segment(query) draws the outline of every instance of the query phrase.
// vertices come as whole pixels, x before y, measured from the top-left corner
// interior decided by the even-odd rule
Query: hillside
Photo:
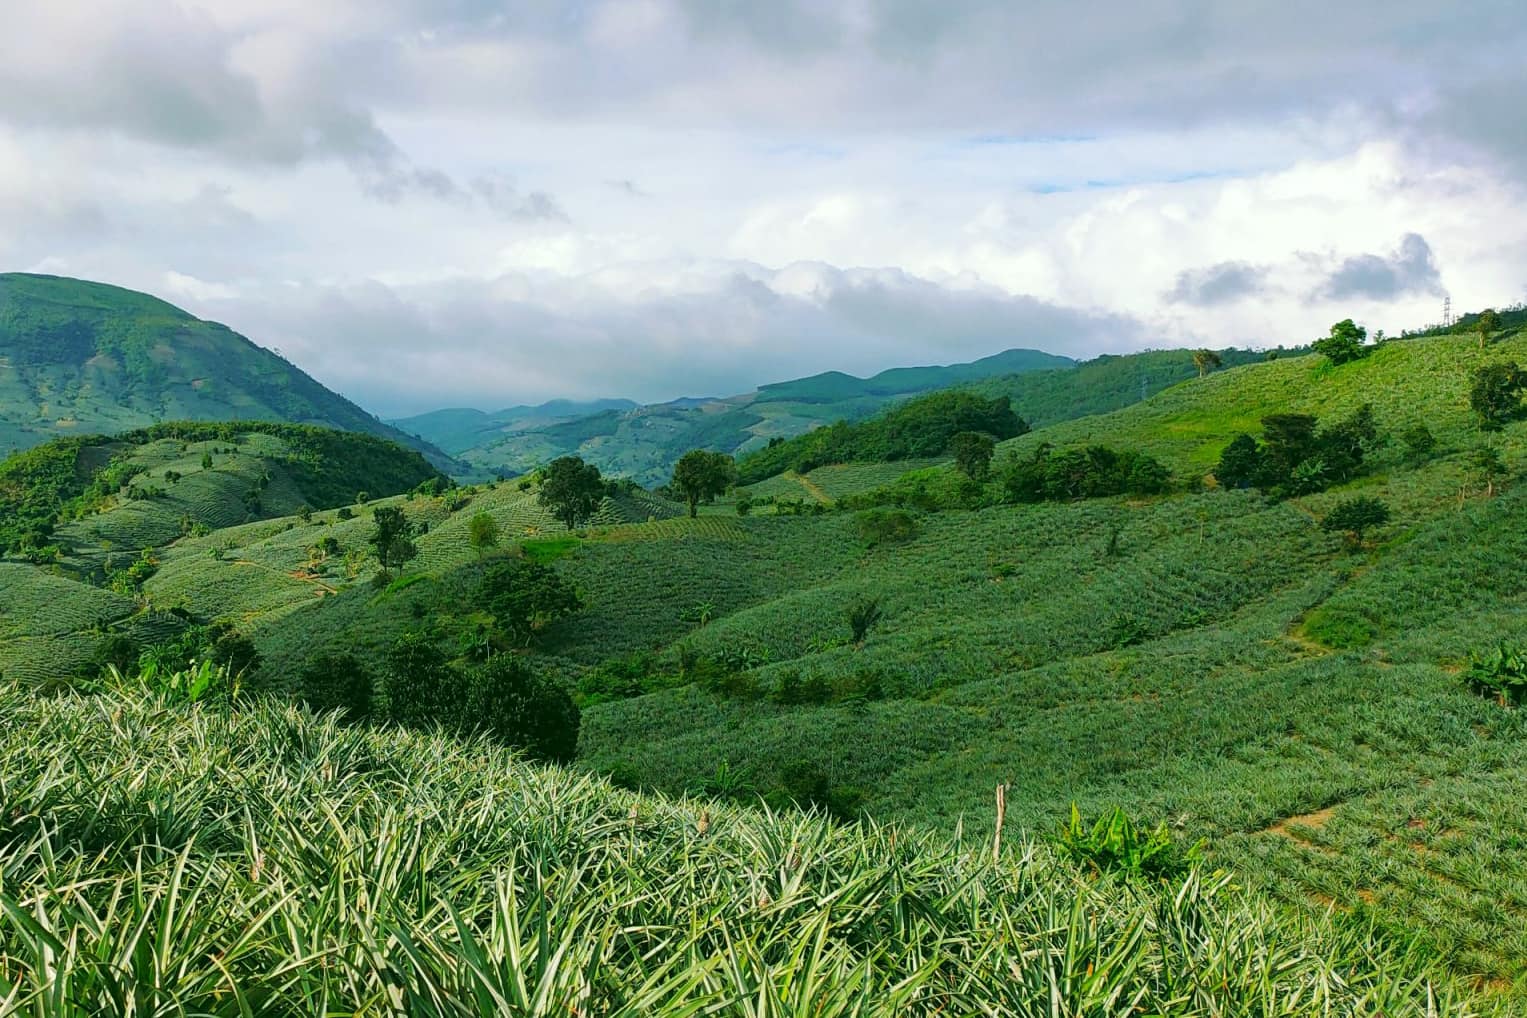
[[[864,418],[899,400],[938,389],[1001,376],[1066,370],[1073,362],[1068,358],[1017,348],[966,364],[937,367],[896,368],[862,379],[836,371],[760,387],[756,392],[718,399],[687,399],[641,406],[614,399],[582,405],[563,401],[487,414],[471,410],[448,410],[392,421],[394,425],[448,450],[484,472],[522,474],[561,455],[580,455],[608,474],[626,476],[648,486],[666,482],[675,461],[693,447],[741,454],[766,445],[772,438],[787,438],[833,422]]]
[[[439,450],[385,424],[345,398],[329,390],[290,363],[219,324],[203,321],[155,297],[104,284],[53,276],[0,273],[0,455],[28,448],[56,436],[112,434],[171,420],[267,420],[364,432],[417,448],[444,470],[456,466]]]
[[[750,515],[726,499],[688,520],[680,506],[638,490],[610,494],[589,527],[571,535],[542,507],[530,480],[379,500],[353,510],[263,520],[177,537],[155,547],[156,570],[128,595],[19,562],[0,564],[0,673],[51,685],[83,670],[108,634],[150,643],[161,605],[236,624],[262,657],[249,688],[301,693],[303,667],[325,653],[353,653],[385,691],[391,650],[412,632],[452,660],[470,661],[492,619],[479,591],[495,565],[536,562],[579,594],[581,609],[544,617],[512,658],[575,696],[583,709],[575,765],[635,790],[785,806],[793,802],[942,839],[990,827],[993,787],[1004,783],[1010,828],[1042,838],[1076,805],[1090,818],[1116,806],[1186,842],[1207,839],[1207,869],[1223,869],[1269,908],[1268,922],[1365,936],[1447,970],[1472,998],[1441,1013],[1519,1013],[1527,1003],[1527,811],[1527,723],[1522,712],[1470,691],[1462,674],[1496,646],[1527,646],[1527,421],[1482,434],[1468,404],[1469,372],[1480,364],[1527,360],[1527,334],[1505,331],[1488,350],[1453,335],[1390,342],[1341,367],[1311,355],[1239,364],[1099,415],[1051,423],[1001,445],[990,479],[972,486],[941,459],[822,466],[750,487]],[[1202,480],[1237,433],[1263,434],[1263,416],[1306,410],[1328,423],[1349,417],[1369,403],[1377,429],[1361,471],[1320,491],[1280,498]],[[1167,492],[1017,504],[1002,497],[1004,471],[1048,444],[1060,454],[1086,444],[1148,452],[1174,473]],[[379,508],[400,508],[417,529],[418,558],[384,576],[365,550]],[[1319,525],[1338,504],[1358,494],[1382,499],[1394,516],[1356,543]],[[923,491],[904,531],[873,530],[846,502],[894,507],[896,492]],[[120,506],[64,527],[82,559],[104,537],[74,528],[109,527]],[[485,553],[468,539],[479,513],[496,522],[500,546]],[[1373,1013],[1379,1006],[1304,1006],[1281,994],[1283,1013]],[[649,802],[606,790],[612,825]],[[723,816],[745,831],[754,815],[711,803],[706,825]],[[1436,441],[1419,454],[1400,436],[1423,422]],[[1092,367],[1126,387],[1124,358]],[[1479,468],[1482,445],[1500,459],[1488,479]],[[875,607],[858,635],[849,617]],[[1393,959],[1386,974],[1414,971]]]
[[[349,729],[284,706],[257,703],[188,707],[136,691],[39,699],[0,686],[0,786],[6,790],[0,904],[7,914],[0,996],[23,1014],[152,1013],[234,1016],[344,1013],[444,1016],[557,1015],[885,1016],[1107,1014],[1124,1001],[1139,1012],[1181,1016],[1378,1014],[1402,1017],[1463,1013],[1463,999],[1444,977],[1360,927],[1284,914],[1222,879],[1195,875],[1151,885],[1095,880],[1041,846],[1012,838],[995,855],[983,831],[962,839],[905,829],[834,825],[817,818],[634,795],[561,769],[531,767],[502,748],[404,732]]]

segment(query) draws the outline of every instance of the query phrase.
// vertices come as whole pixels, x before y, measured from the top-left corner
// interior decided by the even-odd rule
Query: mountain
[[[528,430],[611,410],[623,411],[635,409],[639,404],[627,399],[606,399],[583,402],[559,399],[532,406],[517,406],[490,413],[470,408],[450,408],[408,417],[387,420],[388,424],[431,443],[451,454],[465,452],[494,437],[496,433]]]
[[[386,425],[349,400],[329,390],[289,362],[218,323],[203,321],[156,297],[110,285],[56,276],[0,273],[0,454],[30,447],[56,436],[118,433],[168,420],[269,420],[364,432],[417,448],[443,469],[461,468],[437,448]]]
[[[739,455],[768,444],[771,439],[793,437],[823,425],[870,416],[895,401],[942,388],[1000,376],[1072,368],[1073,359],[1033,350],[1013,349],[966,364],[889,369],[866,379],[835,371],[761,386],[754,392],[719,398],[686,397],[658,404],[639,405],[618,399],[582,404],[561,401],[489,414],[471,410],[445,410],[393,421],[395,425],[451,452],[481,471],[514,474],[525,473],[558,456],[578,454],[609,475],[625,476],[647,485],[666,482],[676,459],[692,448],[707,448]]]

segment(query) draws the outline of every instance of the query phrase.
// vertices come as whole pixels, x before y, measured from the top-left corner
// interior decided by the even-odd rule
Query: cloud
[[[1420,234],[1410,233],[1403,238],[1399,247],[1389,256],[1366,254],[1350,257],[1342,261],[1318,290],[1318,295],[1331,300],[1359,298],[1380,300],[1415,294],[1441,295],[1444,291],[1440,274],[1427,241]]]
[[[1202,268],[1182,270],[1172,288],[1164,295],[1164,299],[1174,304],[1185,304],[1201,307],[1212,307],[1244,299],[1261,291],[1266,283],[1269,269],[1242,262],[1228,261]]]

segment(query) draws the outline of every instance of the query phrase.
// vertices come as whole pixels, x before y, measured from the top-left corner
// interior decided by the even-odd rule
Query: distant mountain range
[[[440,448],[479,469],[510,474],[524,472],[559,455],[578,454],[608,473],[631,477],[644,484],[665,482],[676,458],[697,446],[739,455],[765,445],[773,438],[789,438],[833,421],[862,419],[901,399],[942,388],[1032,372],[1074,369],[1074,360],[1034,350],[1013,349],[969,363],[941,366],[894,368],[865,379],[834,371],[761,386],[753,392],[728,397],[679,399],[659,404],[639,405],[627,400],[614,399],[580,403],[561,400],[532,407],[516,407],[491,413],[468,409],[443,410],[389,421],[392,425]]]
[[[309,424],[369,433],[403,443],[425,454],[437,468],[458,472],[463,468],[433,445],[389,426],[275,354],[218,323],[204,321],[156,297],[109,285],[56,276],[0,273],[0,457],[62,435],[113,434],[169,420],[262,420]]]

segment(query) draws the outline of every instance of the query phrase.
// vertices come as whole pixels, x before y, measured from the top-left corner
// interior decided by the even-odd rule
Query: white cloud
[[[432,0],[57,0],[18,7],[0,35],[0,259],[147,288],[219,317],[386,411],[435,401],[498,404],[563,395],[669,396],[730,390],[830,367],[862,371],[1033,345],[1082,354],[1172,342],[1301,342],[1349,314],[1391,331],[1434,319],[1443,289],[1463,308],[1522,297],[1527,244],[1501,225],[1520,220],[1527,178],[1526,77],[1517,68],[1527,20],[1511,3],[1458,3],[1441,19],[1430,0],[1222,5],[1170,0],[1088,7],[1046,2],[855,0],[837,5],[689,0],[591,0],[587,3]]]

